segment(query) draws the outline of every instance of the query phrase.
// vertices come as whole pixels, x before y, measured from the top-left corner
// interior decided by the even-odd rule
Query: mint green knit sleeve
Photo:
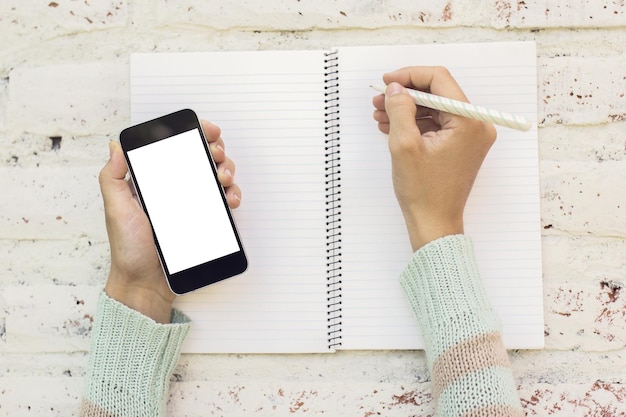
[[[115,417],[164,416],[170,377],[179,358],[181,345],[190,328],[189,319],[177,310],[173,310],[171,324],[160,324],[132,309],[112,299],[103,291],[100,296],[92,333],[85,396],[82,403],[81,417]]]
[[[471,239],[463,235],[454,235],[441,238],[429,243],[417,251],[401,275],[400,282],[422,331],[428,363],[433,385],[433,394],[437,415],[442,417],[523,416],[507,353],[502,344],[500,320],[489,302],[477,267]]]

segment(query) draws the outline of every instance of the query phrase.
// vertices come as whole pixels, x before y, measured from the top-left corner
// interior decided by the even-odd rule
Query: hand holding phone
[[[152,230],[148,219],[137,200],[132,194],[132,189],[124,179],[127,172],[127,166],[119,144],[114,141],[111,145],[111,159],[100,173],[100,183],[104,200],[107,227],[111,248],[111,270],[105,291],[112,297],[158,321],[163,321],[163,317],[157,320],[148,310],[159,310],[167,311],[167,321],[174,295],[169,288],[157,254]],[[232,181],[236,166],[226,155],[218,126],[202,121],[202,129],[213,153],[221,185],[225,187],[227,201],[233,209],[239,205],[240,188]],[[158,305],[169,305],[169,308],[158,309]]]
[[[152,226],[158,255],[171,290],[177,294],[183,294],[243,272],[247,267],[247,260],[221,185],[198,118],[192,110],[182,110],[124,129],[120,135],[120,141],[139,200]]]

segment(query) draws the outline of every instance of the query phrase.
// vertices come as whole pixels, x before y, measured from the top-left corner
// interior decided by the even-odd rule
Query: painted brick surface
[[[5,309],[7,313],[5,324],[6,328],[6,351],[13,352],[65,352],[84,351],[88,349],[89,337],[92,326],[98,291],[93,287],[54,285],[56,286],[38,286],[26,285],[7,288],[3,293],[5,300]]]
[[[626,165],[622,161],[590,162],[574,161],[542,161],[542,217],[544,224],[544,228],[553,228],[578,233],[612,236],[622,236],[626,231],[626,194],[616,192],[626,175]]]
[[[50,39],[56,36],[122,26],[126,24],[127,14],[127,2],[123,0],[81,2],[83,1],[39,1],[4,0],[0,5],[0,26],[4,39],[18,39],[24,36],[37,40]]]
[[[27,416],[32,415],[60,417],[70,415],[77,415],[76,406],[80,401],[81,379],[60,375],[56,377],[10,377],[2,378],[3,388],[0,392],[0,405],[1,403],[0,416]]]
[[[83,136],[93,134],[107,134],[115,131],[126,121],[125,116],[128,105],[127,66],[119,62],[100,62],[98,63],[46,65],[46,66],[15,68],[10,74],[8,120],[8,129],[49,136],[63,136],[69,133]]]
[[[589,163],[596,162],[601,163],[607,161],[624,161],[626,157],[626,122],[611,122],[597,127],[586,126],[582,127],[570,127],[562,125],[555,125],[542,130],[543,135],[540,145],[540,152],[543,160],[548,162],[555,161],[583,161]]]
[[[420,2],[405,0],[278,0],[268,1],[66,0],[0,1],[0,290],[0,416],[76,416],[81,395],[95,301],[108,273],[108,247],[96,175],[108,157],[107,144],[129,121],[128,56],[130,52],[322,48],[339,45],[518,40],[535,40],[538,45],[538,89],[546,350],[510,352],[523,404],[528,416],[625,416],[626,350],[626,256],[626,97],[626,6],[622,0],[452,0]],[[183,355],[175,371],[168,406],[169,415],[263,415],[432,416],[428,373],[423,352],[343,352],[331,355]]]
[[[626,67],[626,59],[620,54],[603,57],[596,57],[592,59],[580,57],[560,57],[551,59],[542,63],[542,78],[539,107],[542,114],[541,122],[546,125],[551,124],[584,125],[626,120],[626,73],[621,69]]]
[[[599,417],[607,416],[616,417],[626,416],[626,404],[624,403],[626,391],[622,384],[614,384],[597,381],[585,384],[565,384],[555,387],[548,384],[540,384],[529,387],[522,387],[521,391],[522,403],[528,416],[544,416],[563,415]]]
[[[272,30],[279,27],[284,30],[295,30],[349,28],[376,28],[388,26],[400,26],[413,25],[425,27],[443,27],[470,23],[475,20],[478,13],[488,8],[469,7],[468,2],[458,1],[437,1],[416,3],[408,0],[392,0],[388,1],[372,0],[357,2],[352,1],[310,0],[295,1],[289,0],[276,0],[269,2],[256,2],[249,0],[235,0],[227,2],[216,1],[206,2],[199,0],[180,3],[161,0],[158,9],[158,16],[161,23],[186,25],[192,24],[223,29],[234,28],[255,28],[259,30]],[[487,4],[482,0],[478,3]]]
[[[495,27],[539,28],[556,27],[578,28],[583,27],[622,27],[626,21],[626,17],[623,2],[619,0],[575,0],[567,2],[556,0],[494,0],[493,6],[496,12],[493,19]]]
[[[589,351],[609,351],[623,348],[626,344],[626,306],[620,294],[623,283],[621,281],[601,280],[598,282],[585,285],[564,284],[545,286],[546,295],[545,330],[547,347],[555,349],[577,349]]]
[[[101,206],[98,200],[99,196],[97,172],[91,168],[39,167],[41,168],[22,169],[16,168],[0,169],[2,190],[14,197],[3,199],[0,203],[0,223],[2,231],[2,238],[25,239],[60,239],[83,236],[102,228],[97,226],[103,224]]]

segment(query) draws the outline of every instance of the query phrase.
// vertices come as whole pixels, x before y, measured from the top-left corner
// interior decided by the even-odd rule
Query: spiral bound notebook
[[[246,273],[179,298],[176,305],[193,319],[193,327],[182,349],[187,352],[263,353],[330,352],[340,349],[413,349],[422,347],[420,332],[398,284],[399,275],[411,256],[410,246],[392,188],[387,140],[373,122],[370,84],[380,83],[383,73],[407,65],[447,65],[473,103],[525,116],[537,126],[536,45],[530,42],[360,47],[344,47],[322,50],[134,54],[131,58],[131,111],[133,123],[142,121],[182,108],[190,108],[221,127],[228,153],[237,163],[236,179],[243,191],[242,206],[233,212],[251,263]],[[488,292],[503,321],[505,345],[517,348],[537,348],[543,346],[543,322],[537,133],[536,126],[527,133],[498,127],[499,139],[482,167],[466,209],[466,231],[474,240],[479,265]]]

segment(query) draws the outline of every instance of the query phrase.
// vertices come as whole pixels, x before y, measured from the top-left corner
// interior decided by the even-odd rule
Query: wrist
[[[170,323],[174,298],[173,294],[165,296],[155,289],[141,285],[130,284],[116,278],[110,274],[105,287],[105,292],[109,297],[146,316],[158,323],[166,324]]]
[[[405,216],[405,221],[413,253],[425,245],[435,240],[446,236],[464,234],[464,227],[462,218],[451,220],[440,220],[427,216],[423,216],[421,221],[415,217],[409,217]]]

